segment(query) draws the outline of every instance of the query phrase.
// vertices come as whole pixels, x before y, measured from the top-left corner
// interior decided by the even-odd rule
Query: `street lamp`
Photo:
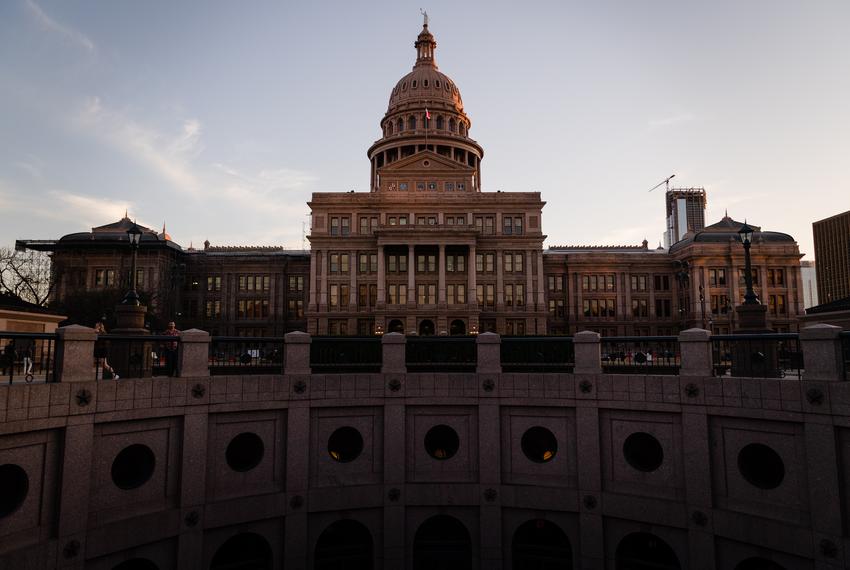
[[[127,233],[130,245],[132,249],[132,257],[130,281],[130,289],[126,294],[122,302],[123,305],[139,306],[140,304],[138,295],[136,291],[136,272],[137,254],[141,238],[143,233],[139,226],[134,222],[132,226],[128,229]]]
[[[745,255],[745,280],[746,292],[744,298],[744,305],[757,305],[761,304],[757,295],[753,289],[750,249],[754,230],[745,221],[738,233],[743,244]]]

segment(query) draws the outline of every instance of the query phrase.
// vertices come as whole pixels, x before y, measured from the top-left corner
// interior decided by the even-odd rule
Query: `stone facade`
[[[228,556],[291,569],[338,568],[341,559],[367,561],[375,569],[434,567],[460,559],[469,568],[524,568],[535,559],[567,568],[615,568],[634,558],[666,568],[844,568],[850,537],[847,524],[850,453],[850,384],[843,383],[837,329],[823,325],[800,333],[806,360],[816,362],[801,380],[712,377],[708,332],[695,330],[681,334],[682,368],[679,376],[600,374],[598,334],[578,334],[575,373],[547,374],[501,373],[498,335],[480,334],[477,372],[464,374],[405,373],[391,355],[404,347],[404,335],[384,335],[384,373],[351,375],[309,374],[310,336],[292,332],[286,339],[287,366],[284,375],[166,378],[92,382],[73,375],[81,360],[90,367],[94,333],[77,327],[63,335],[77,346],[60,366],[61,383],[0,386],[0,473],[5,489],[0,514],[0,568],[225,568]],[[206,350],[194,351],[199,367],[183,361],[186,370],[204,368]],[[759,566],[739,565],[756,557]]]

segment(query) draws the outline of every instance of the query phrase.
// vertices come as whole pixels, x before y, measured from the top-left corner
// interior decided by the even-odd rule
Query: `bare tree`
[[[53,284],[51,277],[51,260],[48,252],[29,250],[21,251],[6,247],[0,247],[0,292],[10,293],[26,301],[42,306],[46,305],[52,292]]]

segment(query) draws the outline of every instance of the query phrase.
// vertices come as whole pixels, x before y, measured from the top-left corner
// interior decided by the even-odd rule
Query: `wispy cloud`
[[[158,175],[171,183],[176,190],[196,195],[201,187],[190,161],[198,156],[202,150],[200,142],[201,124],[195,119],[186,120],[183,124],[180,133],[175,136],[170,136],[138,122],[121,112],[104,107],[98,97],[92,97],[87,103],[74,120],[78,127],[99,138],[118,151],[146,165]]]
[[[695,115],[688,112],[655,119],[650,119],[648,123],[649,128],[653,129],[676,126],[692,122],[696,119]]]
[[[95,50],[95,44],[88,36],[81,32],[50,17],[37,3],[32,0],[26,0],[26,5],[30,13],[39,24],[45,29],[62,37],[66,40],[82,48],[92,54]]]
[[[61,212],[61,219],[78,219],[88,227],[92,227],[112,222],[123,217],[125,211],[131,210],[132,204],[126,201],[90,196],[86,196],[58,190],[51,190],[48,195],[61,206],[56,210]]]

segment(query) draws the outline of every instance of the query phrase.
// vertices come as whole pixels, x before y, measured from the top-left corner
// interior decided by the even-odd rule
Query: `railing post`
[[[94,346],[97,336],[94,329],[78,325],[57,328],[58,341],[55,350],[55,376],[59,382],[70,382],[91,381],[95,380],[94,351]]]
[[[841,327],[825,324],[815,324],[802,329],[799,335],[804,363],[803,381],[839,381],[843,379],[843,359],[840,338]]]
[[[284,373],[290,375],[302,375],[311,373],[310,360],[310,347],[312,340],[311,336],[305,332],[295,331],[286,334],[284,344],[285,353],[284,366]]]
[[[178,355],[178,366],[177,375],[180,377],[209,377],[209,350],[210,336],[208,332],[197,329],[190,329],[181,331]]]
[[[476,373],[501,373],[501,339],[499,334],[487,332],[478,335],[476,339],[477,359]]]
[[[392,373],[406,373],[406,336],[400,333],[388,333],[383,335],[381,340],[382,346],[382,365],[381,372],[385,374]]]
[[[710,337],[710,331],[698,328],[692,328],[680,332],[678,339],[681,362],[680,363],[679,376],[704,377],[709,377],[713,375],[712,349]]]
[[[574,373],[579,374],[599,374],[602,372],[601,359],[601,351],[600,334],[592,331],[582,331],[575,334],[573,338],[575,355],[575,362]]]

